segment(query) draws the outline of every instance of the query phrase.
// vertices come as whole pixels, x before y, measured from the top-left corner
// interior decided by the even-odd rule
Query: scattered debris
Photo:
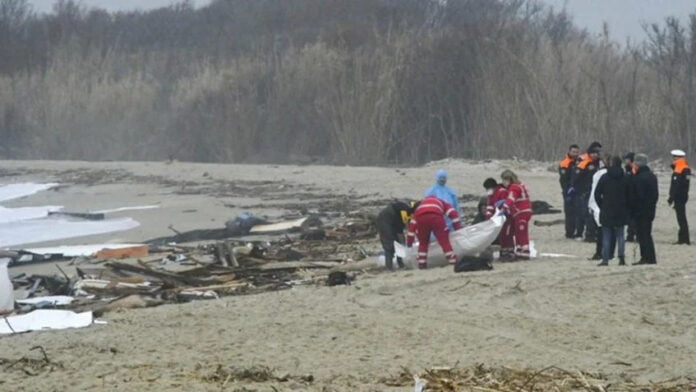
[[[460,369],[447,367],[434,368],[427,370],[421,374],[415,374],[404,368],[398,376],[380,380],[385,385],[391,387],[413,387],[415,381],[415,390],[439,392],[462,391],[466,390],[481,391],[515,392],[548,391],[568,392],[575,391],[600,391],[613,390],[629,392],[641,392],[646,391],[659,392],[688,391],[696,389],[696,381],[692,378],[679,378],[643,385],[628,381],[622,382],[610,381],[604,374],[583,372],[572,372],[553,366],[548,367],[539,371],[519,370],[504,367],[492,368],[482,365],[478,365],[473,367]]]
[[[372,220],[357,213],[325,229],[321,220],[311,216],[272,225],[262,225],[263,235],[246,238],[222,238],[214,242],[201,242],[189,245],[161,244],[142,245],[128,244],[110,246],[107,250],[97,247],[77,247],[39,248],[22,252],[22,257],[29,255],[44,260],[71,260],[70,264],[75,267],[76,276],[68,276],[57,262],[58,273],[53,275],[23,274],[12,277],[16,298],[20,299],[17,311],[23,313],[38,309],[56,309],[92,312],[98,316],[107,312],[155,306],[162,304],[221,298],[221,296],[250,294],[262,292],[288,289],[300,284],[347,285],[355,277],[334,269],[344,263],[361,260],[369,255],[362,245],[374,242],[375,232]],[[307,233],[315,233],[320,230],[329,230],[333,235],[317,239],[305,239]],[[56,300],[57,296],[65,296],[72,301]]]
[[[43,373],[50,372],[64,367],[62,363],[55,362],[51,360],[42,346],[34,346],[29,351],[41,351],[41,358],[31,358],[25,356],[15,360],[14,359],[0,358],[0,366],[5,372],[18,371],[27,376],[37,376]]]
[[[105,213],[85,213],[73,212],[55,211],[51,211],[47,213],[50,216],[66,217],[71,218],[75,218],[89,220],[96,220],[96,221],[105,219]]]
[[[293,381],[309,384],[314,382],[314,375],[277,375],[274,370],[264,366],[255,366],[250,368],[230,367],[226,367],[219,363],[212,371],[207,371],[199,365],[193,374],[194,377],[210,383],[219,384],[224,386],[231,382],[259,383],[276,382],[283,383]]]
[[[350,285],[351,279],[346,272],[340,271],[334,271],[329,274],[327,278],[327,286]]]
[[[96,258],[100,260],[116,259],[137,258],[147,256],[149,252],[149,249],[147,245],[140,245],[132,247],[111,249],[103,249],[96,253]]]
[[[534,220],[533,224],[540,227],[547,226],[551,226],[555,225],[564,224],[566,220],[562,219],[555,219],[557,220],[545,221]]]

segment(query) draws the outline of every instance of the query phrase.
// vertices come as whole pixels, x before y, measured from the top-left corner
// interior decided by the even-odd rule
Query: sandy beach
[[[385,386],[381,379],[398,374],[404,368],[417,371],[436,366],[466,366],[480,364],[538,370],[553,365],[572,371],[599,372],[619,381],[634,380],[642,383],[696,375],[696,258],[691,247],[670,245],[676,240],[676,220],[666,201],[669,173],[663,165],[656,167],[661,193],[654,233],[659,265],[598,268],[588,258],[594,252],[594,245],[564,239],[562,226],[532,227],[531,233],[539,252],[573,255],[567,258],[547,258],[509,264],[496,263],[494,271],[454,274],[450,268],[400,272],[366,271],[352,285],[335,287],[298,287],[284,291],[107,314],[102,318],[109,323],[76,330],[34,333],[0,338],[0,358],[14,360],[40,354],[28,350],[40,344],[57,368],[34,377],[17,370],[1,370],[0,390],[33,391],[127,390],[132,391],[270,391],[274,390],[341,391],[414,390]],[[175,162],[104,162],[0,161],[0,184],[29,181],[61,183],[59,188],[5,203],[5,207],[60,205],[71,211],[94,211],[136,206],[158,205],[156,209],[116,212],[109,216],[134,218],[142,225],[134,230],[35,245],[78,244],[105,242],[137,242],[172,234],[171,227],[178,231],[223,227],[226,220],[246,211],[272,219],[328,203],[362,206],[389,198],[418,198],[433,182],[434,173],[442,167],[450,171],[450,185],[461,194],[482,194],[481,184],[486,177],[497,177],[504,168],[513,168],[530,188],[533,200],[543,200],[558,208],[562,206],[557,174],[549,169],[550,163],[526,162],[469,162],[448,160],[417,167],[390,168],[358,167],[198,164]],[[267,366],[279,374],[291,375],[288,381],[213,383],[208,376],[219,366]],[[50,265],[11,268],[10,273],[50,269]],[[639,259],[637,244],[628,244],[627,262]],[[561,214],[538,216],[545,221],[563,218]],[[696,207],[690,202],[686,211],[693,218]],[[380,249],[376,237],[370,251]]]

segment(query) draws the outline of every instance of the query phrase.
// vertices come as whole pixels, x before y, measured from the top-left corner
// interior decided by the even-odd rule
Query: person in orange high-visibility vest
[[[690,184],[691,170],[685,157],[686,153],[681,150],[672,150],[671,154],[673,158],[673,163],[671,166],[673,170],[670,188],[670,195],[667,203],[674,208],[676,212],[677,220],[679,226],[678,237],[678,241],[674,244],[690,245],[690,240],[688,223],[686,215],[686,204],[688,200],[688,195]]]
[[[568,191],[568,196],[575,197],[575,206],[579,221],[578,226],[578,234],[577,239],[581,239],[584,230],[584,240],[587,242],[596,242],[597,234],[598,229],[594,217],[590,214],[588,206],[592,184],[592,179],[597,170],[603,167],[603,163],[600,158],[601,146],[598,142],[593,142],[587,150],[587,155],[581,162],[576,165],[571,178],[571,185]]]
[[[579,162],[579,146],[573,143],[569,148],[565,158],[559,165],[559,181],[561,186],[564,203],[565,225],[565,237],[570,239],[575,238],[578,234],[578,224],[577,210],[573,205],[575,195],[568,195],[568,191],[571,185],[571,180],[573,173],[573,171]],[[579,236],[583,236],[581,232]]]

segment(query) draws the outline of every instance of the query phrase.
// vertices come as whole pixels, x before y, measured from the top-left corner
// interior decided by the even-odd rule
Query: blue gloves
[[[501,208],[504,206],[505,202],[505,200],[500,200],[495,203],[496,208],[500,209]]]

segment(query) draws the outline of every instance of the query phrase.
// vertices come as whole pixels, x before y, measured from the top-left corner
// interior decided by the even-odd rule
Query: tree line
[[[593,36],[575,26],[569,16],[528,0],[216,0],[198,9],[186,1],[156,10],[109,13],[98,9],[88,9],[71,0],[57,0],[51,13],[37,15],[25,0],[0,0],[0,157],[24,159],[157,160],[169,158],[211,162],[316,162],[342,164],[416,164],[447,157],[482,159],[488,158],[557,159],[570,144],[600,140],[609,151],[640,151],[659,156],[675,147],[694,152],[694,74],[696,63],[696,13],[685,26],[673,17],[646,27],[649,40],[637,45],[618,45],[606,34]]]

